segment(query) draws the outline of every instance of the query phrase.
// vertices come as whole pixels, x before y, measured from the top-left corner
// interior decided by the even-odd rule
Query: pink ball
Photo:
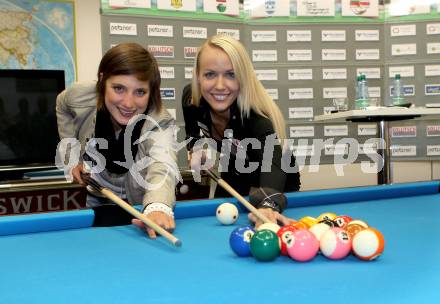
[[[300,229],[293,232],[292,236],[292,240],[287,246],[287,252],[290,257],[295,260],[301,262],[305,262],[310,260],[314,258],[317,254],[319,250],[319,242],[313,233],[305,229]]]
[[[352,242],[350,236],[345,230],[341,228],[336,227],[331,229],[324,233],[320,241],[320,247],[321,253],[325,256],[330,259],[341,259],[347,256],[351,252]]]

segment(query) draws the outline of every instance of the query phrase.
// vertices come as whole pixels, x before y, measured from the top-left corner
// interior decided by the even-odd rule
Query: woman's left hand
[[[290,224],[293,220],[272,209],[268,208],[259,208],[258,211],[265,216],[272,222],[278,224],[282,226]],[[255,223],[255,228],[258,228],[263,222],[253,214],[249,212],[248,216],[249,220],[253,223]]]
[[[175,223],[174,218],[161,211],[154,211],[145,216],[149,217],[148,218],[166,230],[171,233],[174,231],[175,227]],[[143,230],[145,230],[150,238],[154,240],[157,236],[157,233],[151,228],[147,226],[141,221],[138,219],[134,219],[133,218],[132,223]]]

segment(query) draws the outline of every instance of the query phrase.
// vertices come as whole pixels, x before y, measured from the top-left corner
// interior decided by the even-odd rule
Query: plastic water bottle
[[[355,90],[355,97],[356,109],[357,107],[357,103],[360,98],[360,80],[361,80],[360,76],[357,76]]]
[[[395,106],[399,106],[405,103],[404,99],[403,90],[403,86],[402,86],[400,74],[396,74],[394,79],[393,90],[393,105]]]
[[[358,95],[355,104],[355,108],[358,109],[366,109],[366,108],[369,104],[369,99],[368,86],[366,78],[366,76],[362,74],[358,78]]]

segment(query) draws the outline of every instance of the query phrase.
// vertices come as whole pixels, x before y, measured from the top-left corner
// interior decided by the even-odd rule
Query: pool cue
[[[206,171],[210,177],[229,193],[238,200],[254,215],[259,219],[265,223],[270,223],[273,221],[271,221],[263,214],[249,202],[242,196],[232,187],[225,181],[214,172],[210,169],[206,170]]]
[[[85,181],[87,185],[89,185],[101,193],[106,197],[112,201],[149,227],[153,229],[156,232],[161,235],[168,240],[177,247],[181,247],[182,243],[179,239],[151,220],[148,217],[137,210],[129,204],[120,198],[108,189],[100,185],[93,179],[89,176],[81,173],[81,178]]]

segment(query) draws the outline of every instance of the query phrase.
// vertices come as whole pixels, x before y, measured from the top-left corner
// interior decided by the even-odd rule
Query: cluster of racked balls
[[[271,261],[281,254],[288,256],[294,260],[304,262],[312,260],[319,252],[326,257],[333,260],[343,259],[351,253],[362,260],[372,260],[378,257],[384,250],[384,239],[382,234],[376,229],[368,226],[367,222],[360,220],[354,220],[346,215],[337,215],[333,213],[324,213],[315,218],[307,216],[282,227],[272,223],[266,223],[259,226],[257,230],[250,226],[237,227],[230,235],[230,246],[234,253],[241,257],[252,256],[261,261]],[[231,206],[222,207],[222,204],[217,210],[217,218],[224,224],[233,224],[238,217],[238,212]]]

